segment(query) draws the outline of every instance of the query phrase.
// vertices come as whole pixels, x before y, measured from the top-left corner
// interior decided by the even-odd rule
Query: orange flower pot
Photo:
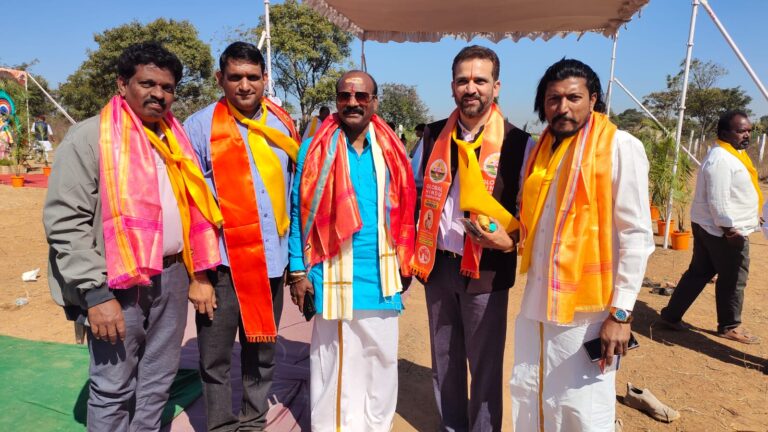
[[[12,187],[19,188],[24,186],[24,177],[22,176],[11,176],[11,183]]]
[[[659,220],[661,216],[659,208],[651,204],[650,208],[651,220],[654,221]]]
[[[44,175],[46,176],[50,176],[51,171],[51,167],[49,166],[44,166],[42,169]]]
[[[690,246],[690,243],[692,235],[691,231],[682,231],[684,232],[675,231],[670,234],[671,238],[671,243],[672,249],[677,250],[688,250]]]
[[[657,235],[662,236],[664,236],[667,221],[665,221],[660,219],[658,220],[657,221]],[[675,225],[675,221],[676,220],[672,219],[668,221],[673,226]]]

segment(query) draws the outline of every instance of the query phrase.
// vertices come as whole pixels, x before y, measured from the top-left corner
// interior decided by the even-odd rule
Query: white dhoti
[[[614,431],[615,407],[615,383],[616,361],[602,373],[597,363],[591,363],[583,346],[585,342],[598,337],[605,314],[601,314],[603,319],[579,326],[560,326],[529,319],[521,315],[516,318],[514,364],[510,385],[512,400],[512,415],[515,432],[543,432]]]
[[[314,432],[337,431],[383,431],[387,432],[391,430],[397,402],[398,384],[398,311],[370,311],[354,310],[354,320],[325,320],[319,315],[315,316],[310,352],[310,380],[311,428]]]

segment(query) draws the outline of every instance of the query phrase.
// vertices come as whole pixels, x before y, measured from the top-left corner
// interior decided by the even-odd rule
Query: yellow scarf
[[[268,144],[267,139],[288,154],[292,161],[296,161],[299,147],[295,140],[276,129],[266,125],[268,113],[266,105],[262,102],[261,108],[263,115],[258,121],[246,118],[231,104],[227,101],[230,111],[238,121],[248,127],[248,143],[260,176],[266,187],[273,208],[279,236],[283,236],[288,230],[290,222],[287,210],[284,174],[278,157]]]
[[[184,156],[177,139],[170,127],[162,119],[159,123],[160,129],[167,139],[168,144],[162,141],[155,132],[145,126],[145,130],[150,142],[164,160],[166,168],[174,194],[177,200],[181,218],[184,244],[183,251],[183,260],[188,271],[191,275],[194,269],[190,238],[190,225],[191,217],[188,196],[192,198],[203,216],[217,225],[221,226],[223,218],[214,198],[196,162]]]
[[[531,264],[533,241],[544,205],[553,180],[557,175],[555,221],[552,246],[548,248],[547,303],[547,318],[558,323],[572,322],[575,312],[594,312],[604,310],[609,306],[613,290],[613,250],[612,143],[616,128],[604,114],[592,113],[587,123],[577,135],[563,141],[558,148],[552,151],[553,136],[547,129],[529,156],[521,203],[521,273],[525,273]],[[556,172],[561,164],[560,173]]]
[[[537,225],[551,185],[565,154],[569,150],[574,137],[565,138],[553,152],[552,147],[554,140],[552,134],[547,134],[543,137],[529,174],[524,182],[522,199],[526,204],[535,202],[535,206],[525,205],[525,213],[521,215],[521,219],[527,222],[525,240],[521,247],[522,255],[520,273],[526,273],[529,268]],[[558,191],[562,188],[563,179],[567,179],[567,175],[561,175]]]
[[[497,219],[506,232],[511,232],[517,229],[519,225],[517,219],[494,198],[485,186],[485,181],[475,151],[482,146],[484,129],[473,143],[458,139],[455,127],[451,135],[453,140],[457,145],[459,162],[458,166],[460,187],[460,209],[471,213],[485,215]]]
[[[762,211],[764,200],[762,192],[759,185],[758,173],[747,153],[745,150],[737,150],[730,144],[718,139],[716,143],[729,153],[741,161],[746,168],[750,175],[752,183],[758,196],[759,201],[758,214]]]

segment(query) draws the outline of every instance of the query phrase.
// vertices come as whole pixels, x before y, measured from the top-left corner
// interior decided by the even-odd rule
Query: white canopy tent
[[[480,36],[496,42],[506,38],[517,40],[524,38],[547,40],[555,36],[565,36],[572,33],[598,32],[611,37],[620,26],[630,21],[632,16],[650,0],[477,0],[469,2],[465,0],[430,0],[426,1],[398,0],[303,0],[307,4],[341,28],[351,32],[363,40],[382,42],[436,42],[448,35],[467,40]]]

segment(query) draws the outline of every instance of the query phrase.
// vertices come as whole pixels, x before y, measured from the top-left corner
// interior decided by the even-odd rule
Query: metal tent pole
[[[77,123],[56,100],[35,80],[31,74],[26,74],[38,87],[43,93],[55,106],[73,125]]]
[[[679,113],[675,138],[675,153],[672,174],[672,181],[670,185],[670,192],[668,200],[666,219],[667,223],[664,232],[664,237],[663,248],[667,250],[669,243],[669,238],[670,226],[669,221],[672,213],[673,197],[672,190],[676,177],[679,159],[679,151],[685,112],[685,105],[687,93],[691,59],[694,42],[694,38],[697,12],[700,0],[692,0],[692,10],[689,34],[687,46],[682,88]]]
[[[269,10],[270,4],[270,0],[264,0],[265,14],[266,48],[266,64],[268,80],[267,87],[267,92],[270,97],[275,95],[274,91],[273,82],[271,55],[271,38],[270,19]]]
[[[764,97],[768,100],[768,92],[750,65],[737,46],[710,6],[707,0],[700,0],[702,5],[709,15],[716,26],[720,31],[741,62],[752,79],[758,87]]]
[[[611,110],[611,106],[613,85],[615,69],[616,55],[617,43],[619,32],[617,30],[613,37],[612,52],[610,70],[610,79],[608,83],[607,96],[606,94],[607,106],[607,114],[610,118]]]
[[[613,79],[614,81],[645,113],[647,115],[658,125],[665,134],[669,135],[669,131],[665,127],[642,103],[617,77]],[[701,164],[697,158],[687,149],[683,146],[682,148],[699,167]]]

